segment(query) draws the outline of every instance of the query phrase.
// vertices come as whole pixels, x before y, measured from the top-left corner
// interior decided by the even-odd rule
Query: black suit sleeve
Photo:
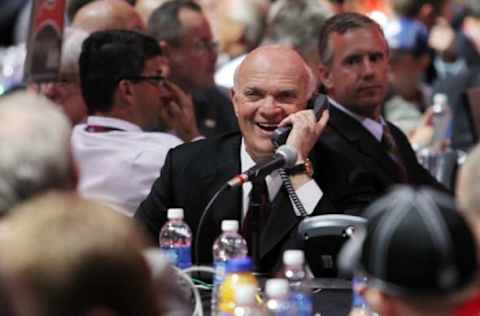
[[[158,243],[158,235],[161,228],[167,220],[167,209],[173,204],[172,197],[173,195],[171,191],[172,186],[173,164],[173,153],[171,149],[167,155],[165,162],[162,168],[160,177],[156,179],[149,194],[143,202],[139,206],[134,216],[135,220],[148,230],[147,231],[155,242]]]

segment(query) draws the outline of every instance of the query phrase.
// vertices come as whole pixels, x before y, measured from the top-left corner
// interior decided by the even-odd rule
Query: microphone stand
[[[209,201],[204,209],[200,218],[196,233],[195,234],[194,242],[195,258],[195,263],[200,265],[199,260],[199,241],[200,235],[204,220],[205,220],[206,216],[211,208],[211,207],[221,193],[226,190],[230,186],[226,182],[222,187],[221,186]]]

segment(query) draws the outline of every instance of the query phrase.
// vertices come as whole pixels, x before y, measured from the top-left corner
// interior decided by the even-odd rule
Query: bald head
[[[284,73],[289,73],[294,76],[295,80],[299,83],[299,88],[304,89],[308,97],[312,95],[316,87],[316,81],[312,71],[300,55],[293,49],[284,45],[266,45],[258,48],[249,53],[237,69],[234,75],[234,88],[242,84],[242,80],[251,76],[252,72],[264,72],[270,76],[281,75]]]
[[[299,54],[292,49],[284,46],[263,46],[254,50],[248,54],[235,73],[234,84],[232,91],[232,99],[239,126],[245,141],[246,150],[255,161],[262,161],[270,158],[274,151],[271,136],[274,130],[278,127],[279,123],[289,115],[305,109],[315,87],[315,81],[311,71]]]
[[[97,0],[84,6],[78,11],[73,20],[73,26],[84,30],[88,32],[117,29],[126,30],[131,30],[145,32],[145,26],[139,15],[132,6],[123,0]]]

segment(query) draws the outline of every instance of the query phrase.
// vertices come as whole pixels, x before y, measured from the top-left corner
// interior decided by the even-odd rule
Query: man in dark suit
[[[188,93],[192,95],[198,128],[203,136],[210,137],[239,129],[227,91],[215,85],[214,74],[217,57],[216,45],[213,41],[211,30],[208,22],[199,5],[192,0],[178,0],[166,2],[153,11],[148,21],[148,33],[155,37],[165,51],[171,68],[170,79]],[[169,128],[169,119],[165,118],[165,123]]]
[[[326,22],[319,35],[319,51],[321,63],[319,67],[319,76],[327,92],[329,98],[330,120],[316,147],[314,156],[322,166],[320,179],[319,184],[334,205],[336,210],[359,215],[362,209],[374,200],[382,195],[392,186],[399,183],[414,185],[427,185],[445,190],[417,161],[416,157],[405,135],[394,125],[385,121],[381,115],[381,108],[387,92],[389,64],[389,53],[387,43],[379,25],[364,15],[353,13],[347,13],[333,16]]]
[[[236,219],[241,222],[242,230],[245,234],[245,222],[248,215],[249,193],[252,187],[250,183],[222,192],[209,210],[201,227],[199,221],[205,207],[216,191],[232,177],[258,163],[271,159],[275,149],[270,138],[277,127],[289,124],[293,126],[286,143],[297,151],[297,165],[306,167],[303,171],[289,176],[295,192],[305,208],[305,214],[293,204],[283,185],[278,173],[273,173],[266,179],[271,205],[271,213],[259,230],[257,268],[261,272],[274,272],[280,265],[283,250],[295,247],[296,227],[304,216],[315,215],[329,210],[330,206],[316,182],[317,168],[313,174],[308,170],[309,162],[307,158],[328,120],[328,111],[324,113],[318,122],[311,110],[304,109],[316,86],[314,77],[302,58],[294,50],[280,46],[264,46],[251,52],[237,69],[232,98],[241,133],[233,133],[177,147],[169,152],[160,177],[154,184],[150,194],[137,210],[135,218],[145,226],[156,240],[161,227],[166,221],[166,208],[181,207],[185,210],[185,219],[195,234],[201,229],[198,240],[198,253],[194,253],[194,259],[198,256],[200,263],[212,263],[212,243],[220,233],[221,221],[225,219]]]

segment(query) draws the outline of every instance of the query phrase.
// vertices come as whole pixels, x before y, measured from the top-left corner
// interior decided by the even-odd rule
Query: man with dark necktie
[[[319,35],[319,52],[320,56],[319,77],[325,87],[329,99],[330,119],[325,130],[315,148],[313,156],[323,166],[329,166],[321,169],[320,186],[335,206],[335,210],[358,215],[369,204],[382,195],[394,185],[401,183],[417,186],[422,185],[432,186],[441,190],[445,190],[417,161],[414,153],[406,137],[397,127],[382,118],[381,110],[388,88],[389,54],[388,46],[380,26],[370,18],[356,13],[347,13],[337,15],[327,20]]]
[[[197,263],[212,263],[212,244],[220,233],[221,221],[225,219],[235,219],[241,222],[241,231],[249,241],[250,253],[254,257],[257,270],[263,272],[274,272],[280,267],[283,250],[296,247],[296,227],[305,216],[317,215],[330,210],[330,205],[317,184],[318,166],[314,166],[312,175],[308,158],[311,150],[322,132],[329,117],[325,111],[318,122],[312,110],[304,110],[316,87],[315,78],[302,58],[290,48],[281,46],[263,46],[249,53],[236,72],[232,98],[241,133],[236,132],[183,145],[169,151],[160,176],[155,182],[149,195],[136,211],[135,218],[148,229],[154,240],[158,240],[158,232],[167,219],[166,210],[172,207],[184,207],[185,219],[195,235],[199,229],[199,239],[194,241],[194,257],[199,259]],[[293,191],[304,206],[304,210],[293,202],[286,189],[279,173],[275,172],[266,177],[265,182],[246,183],[221,193],[204,216],[201,227],[199,223],[205,207],[214,194],[231,178],[256,164],[272,159],[275,149],[271,141],[274,129],[287,124],[293,125],[286,143],[297,151],[297,162],[299,173],[287,175],[293,187]]]

